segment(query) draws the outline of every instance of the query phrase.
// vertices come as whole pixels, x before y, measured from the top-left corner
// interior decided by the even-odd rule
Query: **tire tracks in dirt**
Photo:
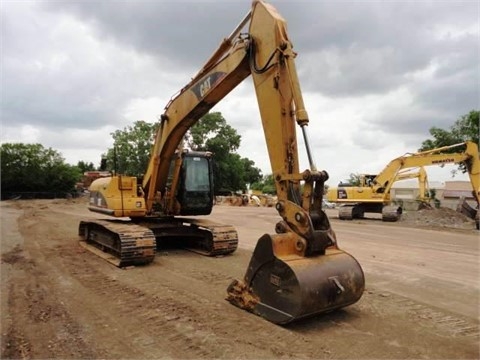
[[[288,345],[258,348],[256,333],[268,331],[277,338],[284,336],[287,330],[269,323],[257,317],[232,307],[221,298],[213,301],[208,297],[197,293],[198,285],[190,287],[184,280],[192,272],[187,271],[179,276],[173,271],[160,266],[141,267],[129,270],[109,269],[108,273],[102,272],[103,263],[99,266],[82,267],[82,257],[68,259],[63,255],[63,261],[71,263],[72,274],[89,293],[94,293],[100,298],[112,299],[105,307],[105,314],[115,315],[115,320],[124,326],[123,331],[129,334],[128,341],[135,346],[140,345],[135,351],[136,357],[199,358],[242,358],[249,357],[270,358],[280,353],[287,358],[309,358],[311,354],[299,353],[288,349]],[[189,281],[202,283],[202,292],[213,293],[208,289],[230,278],[220,271],[199,271]],[[248,331],[252,335],[245,338],[245,329],[241,322],[249,322]],[[144,272],[143,281],[138,281],[139,272]],[[161,277],[149,276],[156,272],[162,272]],[[156,334],[154,338],[145,337],[145,333]],[[230,309],[228,318],[225,317],[225,308]],[[185,286],[178,286],[177,281],[183,282]],[[188,258],[189,253],[179,255]],[[173,262],[177,261],[171,256],[169,261]],[[164,349],[163,353],[159,355],[159,349]],[[213,281],[206,283],[213,275]],[[240,316],[234,316],[236,312],[240,312]],[[85,253],[86,258],[93,255]],[[87,263],[95,263],[96,259]],[[195,258],[201,255],[193,254]],[[102,317],[101,322],[107,320]],[[311,351],[319,351],[312,348]]]
[[[125,270],[118,269],[80,247],[76,234],[79,218],[84,215],[75,215],[76,205],[57,203],[28,206],[20,221],[25,241],[24,246],[2,256],[2,266],[9,266],[13,276],[8,284],[10,296],[9,315],[16,322],[5,338],[15,343],[14,350],[2,351],[2,358],[113,358],[117,359],[162,358],[209,359],[216,358],[283,359],[358,358],[456,358],[460,357],[478,358],[478,324],[474,321],[421,303],[374,286],[369,286],[361,300],[350,307],[284,327],[275,325],[231,305],[224,300],[226,288],[232,279],[242,277],[252,252],[241,249],[228,257],[210,258],[179,250],[160,251],[152,265]],[[22,317],[22,309],[30,310]]]
[[[94,354],[89,346],[83,340],[84,336],[78,324],[73,321],[63,302],[57,296],[49,276],[37,267],[37,263],[26,255],[18,245],[14,250],[2,255],[2,262],[9,264],[14,277],[17,281],[9,283],[8,304],[10,319],[6,333],[2,342],[2,358],[52,358],[57,356],[76,358],[92,358]],[[39,347],[36,340],[39,336],[49,340]]]

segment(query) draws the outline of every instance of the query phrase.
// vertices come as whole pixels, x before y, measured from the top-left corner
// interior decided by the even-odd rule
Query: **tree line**
[[[93,170],[104,170],[132,176],[142,177],[147,168],[158,123],[151,124],[144,121],[136,121],[133,125],[111,133],[115,144],[103,154],[101,163],[96,168],[92,162],[79,161],[76,165],[69,165],[58,151],[40,144],[4,143],[0,145],[1,167],[1,188],[2,200],[18,194],[32,192],[38,193],[66,195],[75,193],[75,185],[82,180],[83,172]],[[226,121],[220,112],[212,112],[201,118],[187,133],[185,140],[185,146],[193,150],[202,151],[211,151],[214,155],[214,188],[216,194],[229,193],[236,191],[244,191],[248,188],[272,194],[276,193],[272,174],[263,175],[260,169],[255,167],[254,161],[240,156],[237,151],[241,143],[241,136]],[[429,130],[431,137],[422,142],[419,151],[450,145],[469,140],[479,143],[479,110],[473,110],[455,121],[449,130],[433,127]],[[351,173],[349,181],[355,181],[358,175]]]
[[[53,192],[61,196],[72,192],[76,183],[81,177],[80,169],[76,166],[66,164],[60,153],[53,149],[44,147],[40,144],[8,143],[1,144],[1,185],[2,199],[21,193],[35,193],[42,194],[46,197]]]
[[[146,170],[148,165],[155,136],[159,123],[148,123],[144,121],[136,121],[132,125],[111,133],[114,143],[101,157],[100,165],[96,167],[92,162],[79,161],[76,165],[69,165],[58,151],[51,148],[46,148],[40,144],[8,143],[1,144],[1,181],[2,199],[28,193],[36,193],[38,198],[44,194],[46,198],[53,194],[57,194],[61,196],[68,194],[75,194],[77,183],[81,182],[84,171],[102,170],[141,178]],[[211,151],[214,155],[214,190],[216,194],[227,194],[237,191],[245,191],[251,184],[260,182],[263,177],[260,169],[254,166],[254,161],[240,156],[237,152],[241,142],[241,136],[226,121],[220,112],[212,112],[201,118],[188,132],[185,138],[185,147],[198,151]]]

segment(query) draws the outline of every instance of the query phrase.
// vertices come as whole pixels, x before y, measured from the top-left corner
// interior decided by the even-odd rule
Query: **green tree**
[[[88,163],[84,161],[78,161],[77,165],[76,166],[78,167],[82,174],[87,171],[94,171],[95,169],[95,167],[93,163],[92,162]]]
[[[147,168],[156,131],[159,125],[158,123],[151,124],[140,120],[134,123],[133,126],[128,126],[121,130],[117,130],[111,134],[114,140],[113,148],[108,149],[106,156],[106,170],[115,171],[121,174],[140,177],[143,175]]]
[[[480,127],[479,123],[480,111],[476,110],[471,110],[469,113],[462,116],[456,120],[449,130],[445,130],[440,128],[434,127],[430,128],[429,132],[433,139],[424,140],[419,151],[424,151],[432,149],[456,144],[468,141],[472,141],[479,144]],[[467,171],[464,164],[459,164],[458,168],[463,172]],[[448,150],[445,152],[457,152],[459,149],[453,149],[452,150]],[[456,171],[452,170],[453,176]]]
[[[351,173],[349,174],[349,178],[346,182],[352,186],[360,186],[361,181],[360,180],[361,175],[357,173]]]
[[[238,191],[246,192],[248,185],[255,183],[262,178],[261,170],[253,166],[254,162],[246,158],[242,158],[238,153],[228,153],[218,158],[214,155],[214,183],[215,193],[233,192]]]
[[[241,138],[237,131],[228,124],[220,112],[213,112],[205,115],[194,125],[190,129],[186,137],[186,145],[193,150],[200,151],[211,151],[214,155],[214,178],[215,192],[234,191],[247,189],[247,184],[251,184],[261,179],[261,170],[255,167],[253,161],[249,159],[240,157],[236,152],[240,146]]]
[[[50,148],[45,148],[40,144],[8,143],[1,144],[1,185],[2,193],[21,192],[47,192],[60,194],[74,192],[75,184],[81,179],[81,173],[78,167],[66,164],[60,153]]]
[[[247,158],[241,158],[240,161],[242,162],[244,175],[243,174],[243,178],[246,183],[250,185],[254,183],[262,178],[262,173],[260,169],[254,166],[255,165],[254,161],[251,160]]]
[[[478,144],[479,142],[479,134],[480,130],[479,125],[479,119],[480,111],[472,110],[467,114],[462,116],[456,120],[449,130],[445,130],[440,128],[434,127],[430,128],[429,132],[433,139],[428,139],[422,142],[422,145],[419,151],[423,151],[467,141],[472,141]]]
[[[241,142],[241,136],[237,134],[236,130],[226,123],[226,121],[220,112],[213,112],[205,115],[190,128],[186,138],[187,146],[193,150],[204,151],[210,151],[219,154],[223,154],[235,152],[238,150]]]
[[[276,195],[276,189],[274,180],[272,174],[269,174],[264,176],[258,181],[253,183],[251,187],[253,190],[257,190],[262,192],[263,194],[267,194]]]
[[[260,191],[264,194],[267,194],[276,195],[276,188],[272,173],[267,175],[263,176],[260,180],[253,183],[252,182],[251,188],[252,190],[256,190]],[[326,195],[328,191],[329,187],[329,185],[325,184],[324,187],[324,195]]]
[[[246,158],[241,158],[236,152],[240,144],[241,136],[237,134],[236,130],[230,126],[219,112],[214,112],[206,115],[190,128],[185,137],[185,147],[198,151],[211,151],[214,155],[214,179],[215,191],[226,190],[234,191],[247,189],[247,185],[261,179],[261,171],[254,167],[254,162]],[[141,177],[147,168],[155,135],[159,124],[150,124],[143,121],[136,121],[133,126],[127,126],[122,130],[118,130],[112,133],[115,147],[108,149],[106,156],[106,170],[115,170],[119,173],[134,176]]]

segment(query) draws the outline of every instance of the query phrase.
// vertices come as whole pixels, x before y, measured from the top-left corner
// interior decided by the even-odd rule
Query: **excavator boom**
[[[428,183],[428,177],[425,169],[422,165],[418,171],[408,171],[411,169],[407,169],[407,171],[399,171],[399,172],[395,179],[395,182],[408,179],[416,178],[418,179],[419,193],[418,199],[423,202],[428,202],[430,199],[430,194],[429,196],[430,191]]]

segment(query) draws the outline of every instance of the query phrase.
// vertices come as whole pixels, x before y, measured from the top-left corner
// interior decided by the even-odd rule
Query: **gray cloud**
[[[224,37],[228,36],[250,8],[251,1],[111,1],[88,1],[6,2],[2,9],[2,40],[3,86],[2,121],[12,129],[16,126],[29,125],[43,129],[56,129],[60,132],[70,129],[94,130],[109,127],[120,128],[135,121],[142,110],[131,111],[132,104],[147,103],[159,114],[171,96],[188,82]],[[342,108],[365,102],[373,112],[365,111],[355,117],[360,132],[339,139],[346,139],[362,149],[367,149],[374,137],[385,134],[384,147],[389,137],[402,139],[402,143],[416,149],[428,135],[428,130],[433,126],[448,128],[457,118],[473,109],[479,109],[480,23],[478,2],[466,1],[271,1],[287,21],[290,37],[298,54],[297,66],[303,91],[334,108],[316,109],[310,116],[323,118],[323,112],[337,113]],[[231,117],[240,133],[251,133],[259,121],[251,83],[247,82],[233,91],[235,98],[229,97],[215,109],[224,109],[227,122]],[[331,119],[321,130],[326,138],[336,125]],[[149,115],[148,121],[155,121],[155,116]]]
[[[341,2],[349,5],[347,13],[342,13],[341,21],[337,24],[332,12],[340,6],[329,2],[321,21],[310,29],[310,37],[303,32],[298,37],[303,56],[307,57],[307,66],[302,71],[312,75],[304,84],[309,90],[313,89],[332,96],[344,96],[386,92],[398,86],[405,81],[405,75],[423,70],[429,66],[432,60],[455,56],[459,51],[467,51],[467,62],[472,63],[478,60],[478,42],[479,34],[478,5],[471,2],[458,3],[444,2],[429,3],[425,2],[395,2],[389,3],[371,2],[350,4]],[[458,31],[473,28],[476,33],[452,38],[447,36],[449,31]],[[441,33],[447,34],[443,39]],[[309,51],[314,48],[314,53]]]
[[[177,65],[189,68],[197,68],[211,53],[223,38],[227,36],[241,18],[249,9],[250,4],[243,1],[233,1],[229,2],[212,0],[214,1],[149,1],[141,2],[115,1],[87,2],[77,1],[44,3],[46,9],[70,14],[87,23],[93,28],[100,39],[107,40],[112,40],[123,46],[131,47],[137,51],[158,57],[174,59]]]
[[[12,3],[7,6],[2,18],[5,22],[5,31],[3,51],[3,62],[4,76],[1,83],[5,91],[2,110],[5,121],[41,126],[92,128],[121,123],[125,108],[132,99],[157,95],[158,84],[172,85],[172,76],[175,72],[163,74],[157,64],[169,62],[163,58],[154,59],[144,54],[139,54],[111,43],[97,39],[88,28],[80,22],[68,18],[60,18],[55,14],[40,9],[30,3]],[[173,93],[172,89],[170,94],[163,94],[166,102]],[[164,103],[158,105],[160,114]]]

